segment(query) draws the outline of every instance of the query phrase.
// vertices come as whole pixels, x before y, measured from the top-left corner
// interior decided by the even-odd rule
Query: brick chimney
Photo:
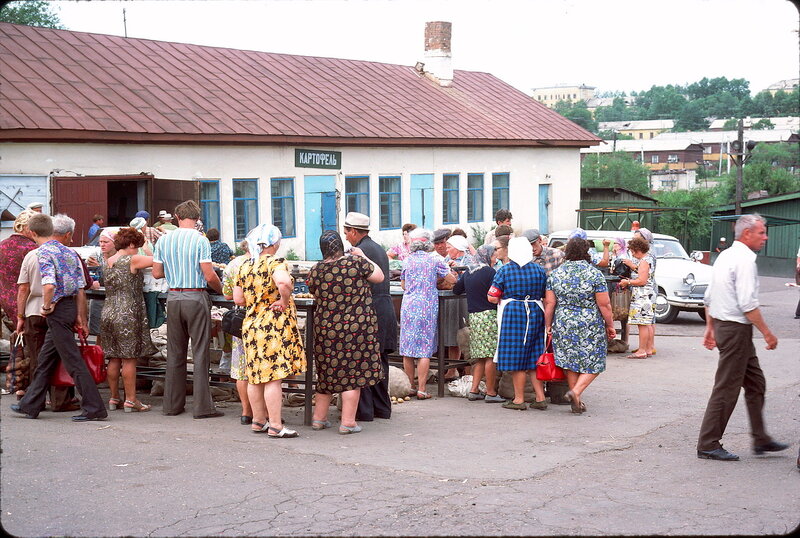
[[[438,21],[436,22],[427,22],[425,29],[425,47],[424,60],[425,64],[424,69],[426,76],[439,83],[440,86],[447,87],[451,85],[453,80],[453,73],[451,57],[451,34],[452,24],[449,22]]]

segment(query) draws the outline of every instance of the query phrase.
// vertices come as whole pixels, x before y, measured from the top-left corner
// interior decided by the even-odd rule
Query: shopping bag
[[[92,377],[96,384],[104,382],[107,377],[107,371],[102,348],[98,345],[91,345],[87,343],[85,334],[79,332],[79,351]],[[58,366],[51,378],[51,385],[55,386],[64,387],[74,386],[74,381],[65,368],[62,361],[59,361]]]

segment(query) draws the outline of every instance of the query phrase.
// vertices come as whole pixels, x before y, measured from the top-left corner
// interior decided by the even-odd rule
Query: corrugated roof
[[[95,140],[242,143],[333,143],[437,145],[550,145],[589,146],[600,139],[487,72],[455,71],[452,87],[443,87],[408,66],[371,62],[259,52],[30,27],[0,22],[0,140]]]
[[[652,140],[688,140],[694,143],[708,144],[729,142],[738,139],[738,131],[692,131],[690,132],[667,132],[656,135]],[[790,140],[794,134],[791,130],[785,129],[767,129],[763,130],[746,130],[744,133],[744,139],[759,142],[785,142]]]
[[[630,140],[616,140],[616,151],[634,152],[645,151],[679,151],[688,149],[692,145],[702,146],[694,141],[686,138],[672,139],[664,139],[652,138],[654,139]],[[581,153],[603,153],[612,152],[614,148],[613,143],[605,141],[596,147],[581,149]]]

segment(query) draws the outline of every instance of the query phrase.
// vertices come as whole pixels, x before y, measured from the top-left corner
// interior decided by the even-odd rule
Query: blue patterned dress
[[[530,262],[520,267],[516,262],[510,261],[498,270],[491,285],[502,291],[502,300],[512,299],[502,307],[502,314],[498,313],[501,321],[497,349],[497,369],[507,371],[532,370],[536,368],[536,361],[543,351],[544,318],[542,308],[535,301],[540,301],[544,295],[547,276],[544,269],[537,262]]]
[[[607,349],[605,324],[595,299],[595,294],[607,291],[606,282],[601,272],[585,261],[566,261],[547,278],[547,289],[555,294],[557,300],[553,323],[553,345],[556,365],[564,369],[575,372],[597,374],[605,371]]]
[[[440,258],[423,251],[418,251],[411,254],[406,258],[400,280],[406,281],[401,309],[400,322],[400,341],[399,352],[403,357],[429,358],[438,347],[437,331],[438,295],[436,285],[437,279],[446,276],[449,272],[449,266]]]

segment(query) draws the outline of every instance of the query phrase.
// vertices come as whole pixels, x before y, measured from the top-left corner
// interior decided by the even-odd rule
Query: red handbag
[[[548,335],[544,353],[541,354],[536,363],[536,378],[541,381],[560,381],[566,379],[564,372],[561,368],[556,365],[552,345],[552,335]]]
[[[106,380],[107,376],[107,371],[102,348],[98,345],[91,345],[87,343],[86,337],[83,333],[79,333],[79,351],[95,383],[98,384]],[[67,387],[75,385],[73,378],[68,373],[61,360],[57,367],[50,380],[51,385],[61,387]]]

